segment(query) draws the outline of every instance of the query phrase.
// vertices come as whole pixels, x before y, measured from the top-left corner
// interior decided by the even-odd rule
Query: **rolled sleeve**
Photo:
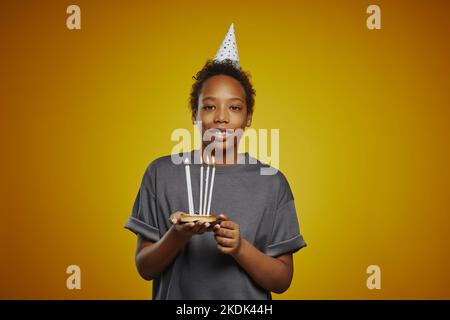
[[[266,250],[266,254],[273,257],[281,255],[289,252],[293,253],[297,251],[306,246],[306,244],[304,240],[302,235],[299,234],[290,239],[285,240],[268,246]]]
[[[136,218],[132,217],[130,217],[125,226],[125,228],[135,233],[140,235],[145,238],[151,241],[156,242],[160,239],[159,231],[160,230]]]
[[[279,204],[276,210],[273,222],[272,232],[265,250],[265,253],[270,256],[275,257],[287,253],[292,253],[296,252],[302,248],[307,246],[302,234],[301,235],[294,199],[290,187],[284,176],[280,173],[281,180],[279,192]]]
[[[126,223],[124,227],[129,230],[151,241],[156,242],[160,239],[160,231],[158,226],[157,205],[157,200],[153,190],[154,188],[155,163],[151,163],[143,177],[143,178],[136,198],[133,207],[131,215]]]

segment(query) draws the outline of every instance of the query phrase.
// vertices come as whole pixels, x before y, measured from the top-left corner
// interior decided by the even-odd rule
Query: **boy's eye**
[[[239,106],[230,106],[230,109],[236,111],[240,110],[242,108]]]
[[[202,107],[204,108],[202,109],[211,110],[215,107],[211,105],[206,105]]]

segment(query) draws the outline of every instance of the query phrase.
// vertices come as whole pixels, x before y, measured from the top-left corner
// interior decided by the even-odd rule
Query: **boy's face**
[[[241,135],[236,136],[236,130],[239,129],[243,130],[247,127],[251,125],[252,118],[252,114],[248,112],[246,102],[246,96],[244,88],[238,80],[226,75],[216,75],[205,81],[200,92],[198,110],[193,112],[193,121],[201,121],[203,130],[202,135],[204,135],[204,143],[209,144],[210,142],[215,144],[214,148],[228,150],[231,148],[237,149],[237,145]]]

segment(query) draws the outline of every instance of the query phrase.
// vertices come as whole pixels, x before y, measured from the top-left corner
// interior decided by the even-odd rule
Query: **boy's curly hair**
[[[190,103],[191,111],[193,112],[197,110],[200,91],[204,82],[212,76],[221,75],[225,75],[230,76],[239,81],[245,90],[246,96],[247,113],[253,113],[256,93],[250,80],[251,75],[235,65],[231,60],[227,59],[222,61],[208,60],[204,66],[193,78],[195,80],[190,95]]]

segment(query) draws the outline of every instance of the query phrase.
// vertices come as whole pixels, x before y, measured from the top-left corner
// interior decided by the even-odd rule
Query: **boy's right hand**
[[[185,223],[181,223],[181,214],[183,214],[184,213],[179,211],[172,214],[171,215],[169,219],[173,226],[176,231],[182,233],[182,234],[192,236],[198,234],[202,234],[207,231],[211,231],[210,224],[209,222],[201,221],[191,222]]]

